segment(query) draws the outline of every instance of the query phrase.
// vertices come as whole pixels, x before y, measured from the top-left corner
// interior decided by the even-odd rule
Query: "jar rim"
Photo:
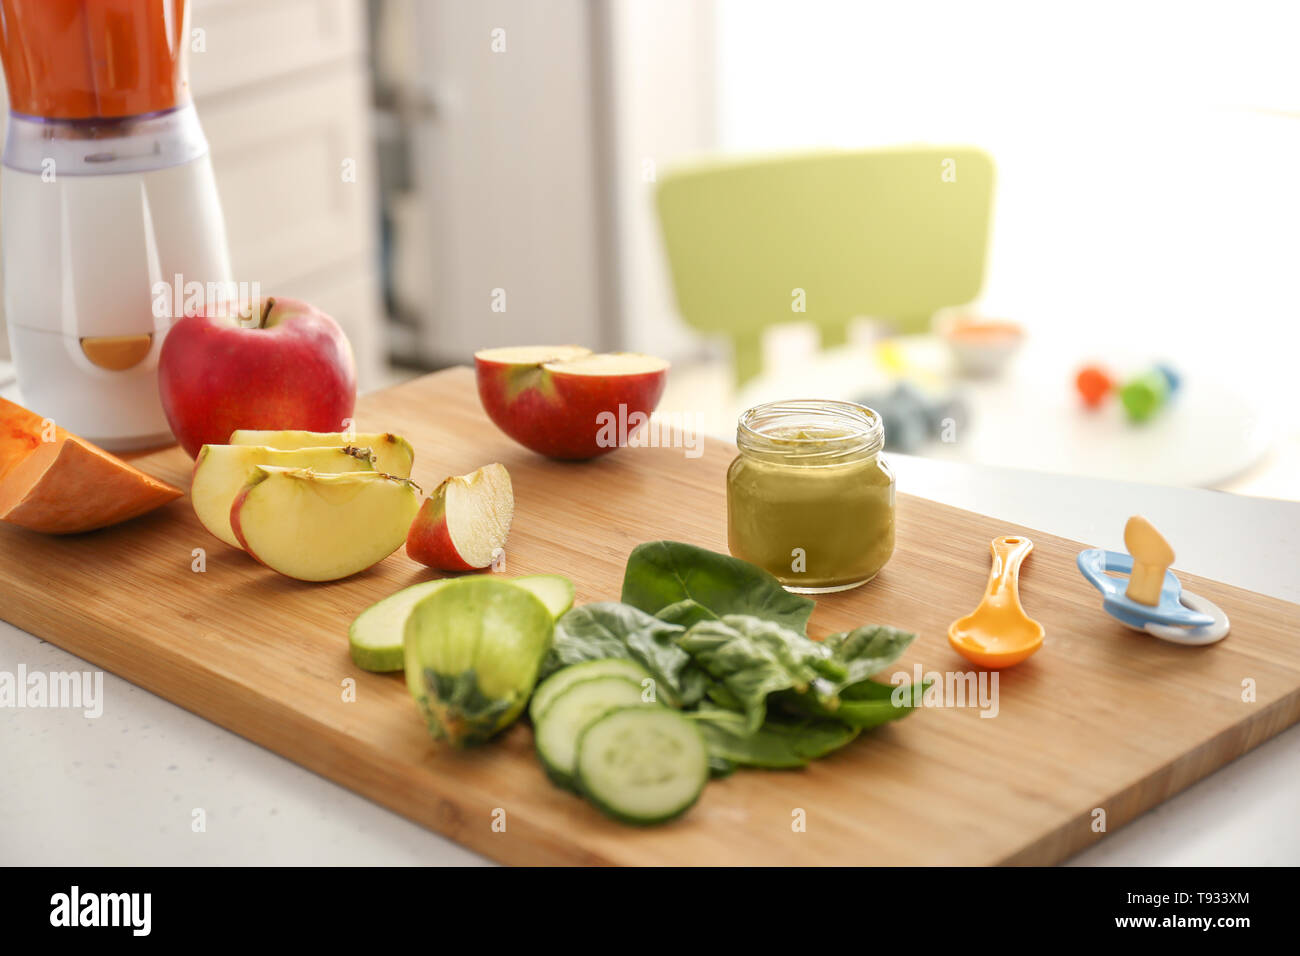
[[[846,401],[819,399],[789,399],[760,404],[745,411],[737,421],[737,445],[739,449],[769,458],[810,465],[842,463],[878,453],[884,445],[884,423],[879,413],[864,405]]]

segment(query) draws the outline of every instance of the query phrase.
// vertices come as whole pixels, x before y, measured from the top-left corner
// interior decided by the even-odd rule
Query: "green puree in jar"
[[[728,471],[728,528],[730,553],[765,568],[791,590],[810,591],[840,590],[862,584],[874,577],[890,558],[894,545],[895,508],[893,475],[878,454],[883,443],[883,428],[877,413],[852,403],[801,401],[758,406],[742,416],[737,441],[740,452]]]

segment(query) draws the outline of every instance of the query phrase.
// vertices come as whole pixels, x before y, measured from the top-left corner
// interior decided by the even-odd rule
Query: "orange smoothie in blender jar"
[[[118,118],[166,111],[188,103],[190,98],[184,65],[185,45],[188,38],[186,0],[0,0],[0,56],[3,60],[11,112],[52,119]]]

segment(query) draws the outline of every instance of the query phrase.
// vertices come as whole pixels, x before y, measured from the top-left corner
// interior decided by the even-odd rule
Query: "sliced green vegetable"
[[[363,610],[352,623],[349,630],[349,649],[353,661],[357,666],[369,671],[382,672],[401,670],[404,666],[404,643],[405,625],[411,611],[420,600],[448,583],[449,579],[435,579],[410,586],[385,598]]]
[[[621,677],[641,685],[649,676],[646,670],[632,660],[625,658],[610,658],[606,659],[586,661],[562,669],[554,673],[539,684],[534,692],[529,705],[530,720],[536,725],[551,703],[573,684],[599,677]]]
[[[400,671],[405,667],[404,637],[406,621],[412,609],[423,598],[456,579],[445,578],[420,582],[385,598],[363,610],[353,622],[349,630],[349,649],[353,662],[363,669],[376,672]],[[553,618],[557,618],[571,607],[575,589],[569,579],[554,575],[537,575],[514,578],[495,578],[534,593],[547,607]]]
[[[658,824],[679,816],[697,801],[710,776],[709,756],[702,736],[693,724],[673,710],[656,706],[625,708],[606,713],[587,727],[578,744],[576,771],[580,789],[589,800],[608,815],[623,822],[640,825]]]
[[[534,687],[541,662],[549,647],[554,623],[548,608],[536,595],[521,587],[488,577],[452,579],[416,602],[405,623],[405,671],[408,685],[435,739],[446,739],[459,747],[483,742],[512,722],[520,714]]]
[[[805,631],[814,602],[785,591],[772,575],[744,561],[679,542],[659,541],[639,545],[628,558],[620,603],[604,602],[572,609],[557,621],[554,642],[541,673],[552,676],[539,688],[532,706],[538,751],[547,772],[561,785],[578,787],[608,814],[629,823],[655,823],[681,812],[694,800],[708,775],[725,776],[738,767],[798,768],[845,745],[864,730],[904,716],[920,705],[925,687],[904,689],[905,700],[894,703],[896,688],[869,679],[898,659],[916,635],[889,627],[865,626],[813,642]],[[681,711],[647,705],[641,683],[648,674],[659,700]],[[702,761],[690,755],[692,740],[705,751]]]
[[[688,707],[703,698],[708,682],[708,676],[693,664],[689,655],[675,641],[685,630],[628,605],[614,602],[598,602],[574,608],[557,620],[554,644],[543,665],[542,676],[546,677],[563,667],[584,661],[611,658],[628,658],[641,665],[656,683],[656,695],[671,707]]]
[[[529,575],[508,579],[501,579],[532,592],[546,605],[553,619],[557,620],[572,608],[575,596],[575,587],[569,578],[558,575]]]
[[[629,556],[623,581],[622,601],[645,612],[688,627],[702,620],[734,614],[749,614],[804,634],[814,604],[812,600],[786,591],[771,574],[745,561],[681,542],[657,541],[638,545]]]
[[[572,788],[576,785],[574,773],[579,738],[586,727],[608,711],[620,707],[644,705],[643,690],[639,683],[623,677],[612,676],[594,678],[573,684],[556,697],[545,710],[535,727],[535,743],[539,757],[549,776],[559,785]]]

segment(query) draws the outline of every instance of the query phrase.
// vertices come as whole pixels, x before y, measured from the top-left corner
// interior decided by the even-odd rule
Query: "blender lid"
[[[0,0],[0,50],[12,113],[49,119],[81,119],[126,117],[164,112],[190,103],[186,61],[188,34],[188,0]]]

